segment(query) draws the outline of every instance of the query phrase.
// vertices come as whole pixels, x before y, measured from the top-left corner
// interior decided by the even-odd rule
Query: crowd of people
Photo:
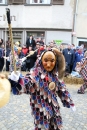
[[[21,47],[20,41],[15,42],[14,45],[14,49],[17,61],[17,67],[20,67],[19,62],[18,64],[19,59],[23,59],[22,58],[27,56],[27,55],[33,51],[34,51],[36,52],[32,55],[26,58],[26,59],[21,65],[21,70],[24,71],[29,71],[35,64],[35,62],[37,58],[45,49],[49,49],[55,47],[59,49],[63,54],[65,58],[66,64],[66,75],[72,73],[72,71],[76,71],[75,68],[77,63],[81,61],[82,58],[84,58],[84,54],[86,50],[84,47],[84,45],[78,46],[76,48],[74,44],[67,44],[66,47],[62,43],[60,46],[56,46],[58,45],[53,41],[52,40],[49,44],[45,44],[40,38],[37,38],[35,41],[32,35],[28,38],[27,38],[26,42],[27,43],[22,46]],[[3,39],[0,39],[0,70],[1,72],[3,68],[4,70],[4,66],[7,72],[8,71],[11,69],[10,62],[11,45],[9,41],[6,42],[6,49],[5,51],[5,47]]]

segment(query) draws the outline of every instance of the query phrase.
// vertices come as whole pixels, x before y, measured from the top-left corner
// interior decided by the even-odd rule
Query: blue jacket
[[[75,54],[75,59],[73,67],[73,71],[74,69],[75,71],[76,63],[81,61],[82,58],[84,58],[84,53],[80,54],[77,52]]]
[[[75,57],[75,53],[74,50],[70,49],[70,51],[67,47],[67,49],[64,49],[63,52],[64,58],[65,56],[65,61],[68,63],[66,64],[73,65]]]
[[[0,58],[2,58],[4,53],[3,49],[1,47],[0,49]]]

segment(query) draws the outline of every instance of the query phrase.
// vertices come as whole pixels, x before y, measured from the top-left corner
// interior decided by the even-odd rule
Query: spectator
[[[6,49],[9,48],[11,48],[11,44],[10,41],[6,41]]]
[[[3,44],[1,44],[0,51],[0,71],[2,71],[4,64],[4,57],[3,59],[4,53],[4,49],[2,48]]]
[[[86,48],[84,46],[84,44],[81,44],[82,49],[83,47],[83,51],[85,54]]]
[[[36,49],[39,49],[40,47],[40,42],[36,42]]]
[[[11,46],[10,41],[6,41],[6,57],[10,57],[9,56],[11,51]],[[10,61],[9,58],[7,59],[6,60],[6,71],[10,71],[9,70]]]
[[[71,49],[71,45],[69,43],[67,48],[63,50],[63,54],[65,58],[66,64],[66,71],[67,73],[71,73],[72,71],[74,61],[75,57],[75,52]]]
[[[76,64],[77,62],[81,62],[81,59],[84,58],[84,54],[83,49],[80,45],[75,53],[75,58],[73,67],[73,71],[75,71]]]
[[[23,48],[19,47],[18,48],[17,54],[19,59],[21,59],[25,56],[23,52],[22,53],[22,49]]]
[[[25,54],[22,52],[22,48],[20,47],[18,47],[18,53],[17,51],[18,59],[18,60],[23,58],[24,56],[25,58]],[[22,62],[21,67],[21,71],[26,71],[26,62],[24,62],[26,61]],[[19,65],[19,67],[20,67],[20,66]]]
[[[3,39],[0,38],[0,47],[3,43]]]
[[[76,52],[78,52],[79,48],[79,46],[76,47]]]
[[[50,46],[49,44],[50,48],[52,48],[56,45],[55,44],[54,42],[50,42]]]
[[[38,55],[42,55],[40,54],[45,50],[44,47],[44,42],[40,42],[40,47],[38,51]]]
[[[15,46],[19,47],[20,43],[17,41],[16,43],[15,41]]]
[[[37,56],[35,52],[34,54],[28,57],[27,58],[26,63],[26,67],[29,72],[30,70],[34,65],[37,58]],[[33,52],[32,47],[33,46],[29,46],[29,53],[27,54],[31,53],[32,50]]]
[[[59,47],[61,53],[62,51],[63,53],[63,48],[64,48],[62,44],[61,43]]]
[[[23,45],[22,50],[22,51],[24,54],[26,56],[28,52],[28,48],[27,50],[26,45]]]
[[[27,39],[26,43],[26,47],[29,49],[30,46],[32,46],[32,50],[34,50],[36,46],[35,40],[34,40],[32,35],[29,35],[31,36]]]
[[[75,45],[73,43],[71,46],[72,49],[75,49]]]

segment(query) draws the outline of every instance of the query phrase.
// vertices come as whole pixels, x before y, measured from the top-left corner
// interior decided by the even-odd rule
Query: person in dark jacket
[[[26,43],[26,47],[29,49],[30,46],[32,46],[32,50],[34,50],[36,46],[35,40],[34,40],[32,35],[29,35],[31,36],[27,39]]]
[[[0,48],[0,70],[1,72],[4,66],[4,57],[3,59],[4,53],[4,47],[3,49],[4,45],[3,43]]]
[[[63,50],[63,54],[65,58],[66,64],[66,71],[67,73],[71,73],[72,71],[74,61],[75,57],[75,53],[73,49],[71,49],[71,45],[69,43],[67,48]]]
[[[33,67],[36,61],[37,57],[37,53],[35,52],[34,54],[28,57],[27,56],[26,63],[26,67],[28,71]],[[30,53],[34,50],[32,50],[32,46],[30,46],[29,49],[29,53],[27,54],[32,54]]]
[[[6,71],[10,71],[9,70],[10,61],[6,59]],[[11,50],[11,48],[6,48],[6,57],[9,57]]]
[[[0,47],[3,43],[3,40],[4,39],[0,38]]]
[[[44,46],[44,42],[41,41],[40,44],[40,46],[38,50],[38,55],[40,56],[42,52],[46,51],[45,50]]]

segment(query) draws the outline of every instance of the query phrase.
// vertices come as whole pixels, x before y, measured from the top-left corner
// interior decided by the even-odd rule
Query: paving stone
[[[9,103],[4,107],[2,108],[0,108],[0,130],[34,130],[34,126],[33,122],[34,122],[33,118],[31,114],[31,110],[29,100],[29,95],[24,94],[22,95],[15,95],[11,94]],[[87,98],[87,92],[84,94],[83,95],[77,94],[78,87],[74,85],[72,85],[72,88],[69,84],[68,87],[67,85],[68,89],[76,106],[76,111],[74,112],[70,109],[63,107],[63,106],[59,98],[58,99],[61,109],[60,107],[60,111],[62,116],[63,122],[63,130],[87,130]]]
[[[8,128],[4,127],[0,130],[8,130],[6,129]]]

